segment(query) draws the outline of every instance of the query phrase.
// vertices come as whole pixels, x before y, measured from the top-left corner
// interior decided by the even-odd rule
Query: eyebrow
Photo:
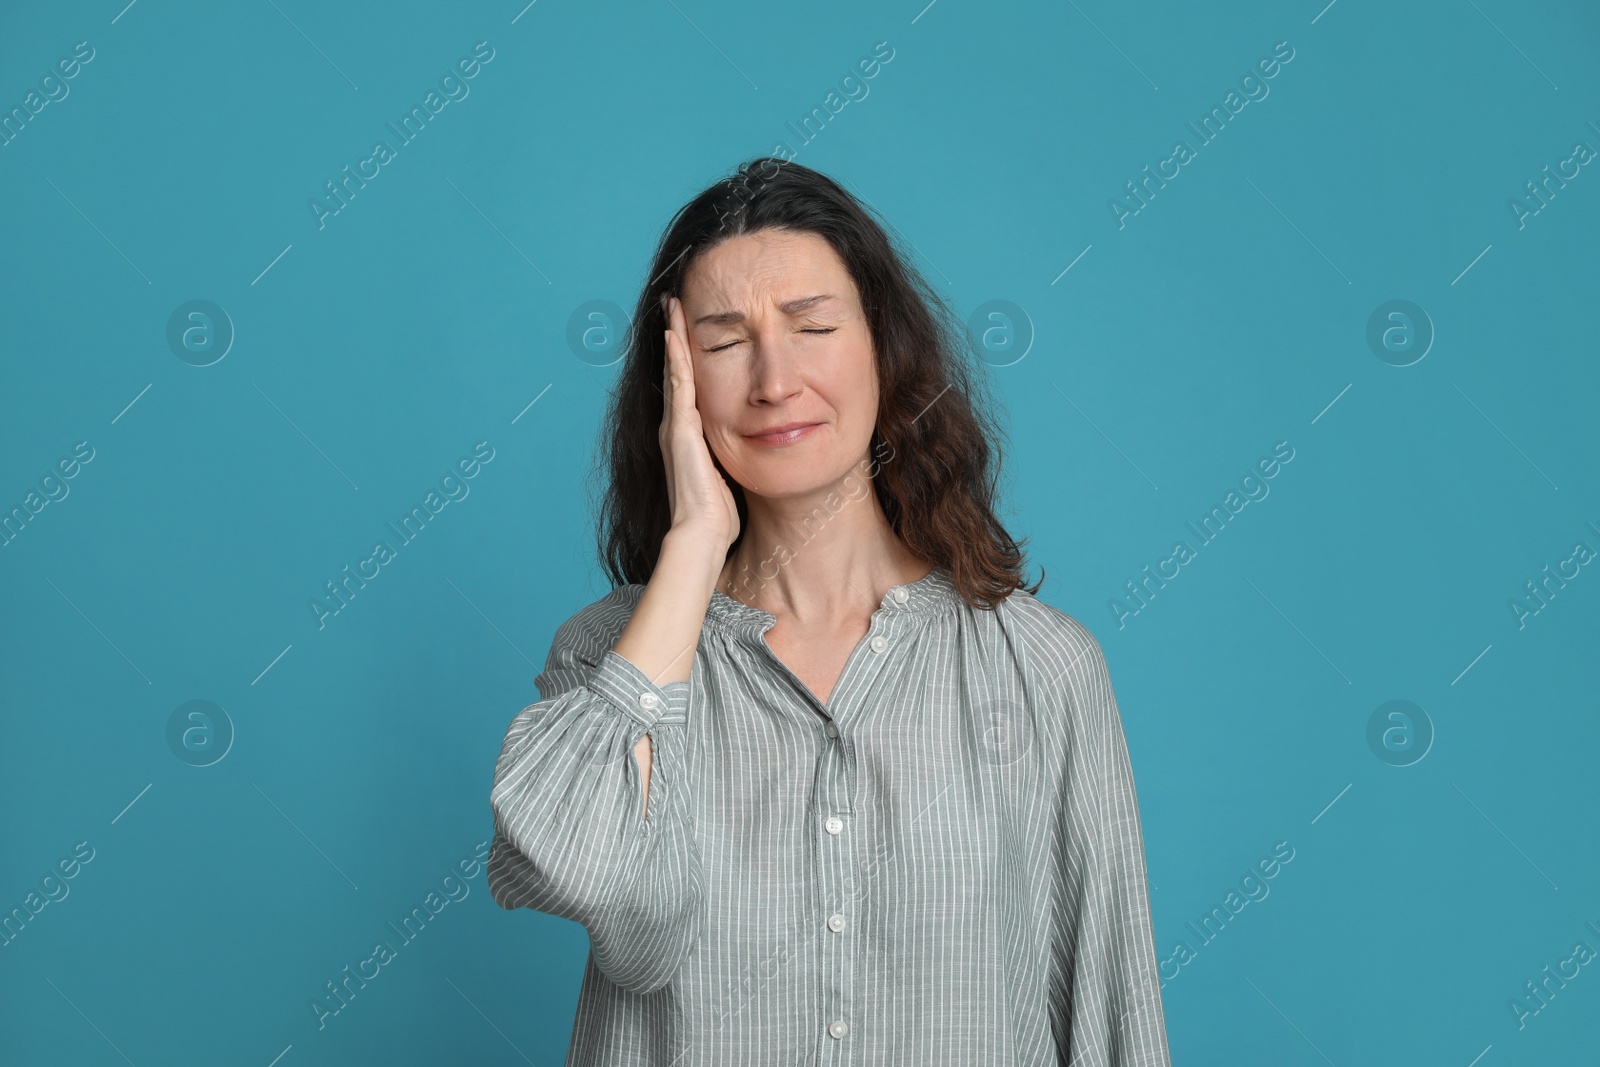
[[[785,314],[791,316],[810,310],[820,303],[837,298],[832,294],[818,294],[784,302],[778,305],[778,309]],[[698,325],[707,323],[717,325],[735,325],[745,320],[745,316],[741,311],[732,310],[705,315],[696,319],[692,325]]]

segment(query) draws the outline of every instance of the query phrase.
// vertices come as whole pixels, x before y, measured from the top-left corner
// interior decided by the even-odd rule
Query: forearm
[[[659,685],[689,680],[706,610],[724,561],[707,548],[707,539],[674,529],[665,536],[657,565],[633,613],[614,646],[614,651],[631,662]],[[644,817],[648,816],[649,786],[653,752],[651,736],[647,733],[635,744],[634,755],[640,770]]]
[[[688,680],[709,600],[724,563],[700,540],[674,529],[665,536],[655,571],[614,648],[659,685]]]

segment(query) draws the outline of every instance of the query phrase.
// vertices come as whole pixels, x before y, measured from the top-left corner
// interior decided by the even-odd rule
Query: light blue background
[[[321,1030],[309,1004],[489,837],[492,762],[562,620],[606,591],[595,562],[585,482],[612,367],[566,342],[573,311],[596,299],[631,308],[661,229],[683,201],[741,161],[784,144],[879,208],[964,316],[995,299],[1018,305],[1027,357],[992,372],[1010,427],[1004,519],[1049,573],[1040,596],[1091,627],[1109,659],[1137,775],[1161,957],[1281,840],[1295,859],[1164,987],[1176,1064],[1552,1064],[1592,1059],[1600,1031],[1600,966],[1588,965],[1520,1028],[1509,1003],[1582,941],[1599,952],[1600,866],[1595,843],[1600,568],[1589,564],[1521,628],[1507,603],[1581,541],[1600,550],[1594,311],[1600,172],[1589,164],[1520,228],[1507,202],[1582,142],[1600,148],[1600,14],[1578,3],[974,4],[487,3],[111,2],[9,6],[0,20],[0,105],[9,111],[82,39],[95,56],[0,154],[4,366],[0,506],[9,512],[82,440],[95,455],[0,553],[4,690],[0,911],[16,908],[81,840],[95,856],[0,954],[0,1061],[87,1064],[561,1063],[587,943],[581,926],[492,904],[482,874]],[[1296,450],[1269,488],[1120,629],[1108,604],[1281,440]],[[348,606],[319,629],[307,605],[482,440],[495,458]],[[495,58],[321,230],[306,203],[483,40]],[[167,346],[168,317],[196,298],[225,308],[237,337],[219,363],[192,367]],[[1437,336],[1419,363],[1392,367],[1366,344],[1368,317],[1395,298],[1423,307]],[[1391,698],[1419,704],[1436,734],[1420,763],[1392,767],[1367,746],[1368,717]],[[190,699],[219,704],[237,732],[223,760],[194,768],[168,747],[168,720]],[[1282,40],[1295,55],[1210,145],[1187,130]],[[895,56],[807,145],[790,128],[882,40]],[[1107,202],[1182,138],[1197,157],[1119,229]]]

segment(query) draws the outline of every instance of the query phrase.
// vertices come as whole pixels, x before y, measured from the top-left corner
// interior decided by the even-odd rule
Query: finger
[[[678,378],[674,399],[678,403],[683,405],[685,410],[694,408],[695,402],[695,393],[692,362],[685,332],[675,328],[668,331],[669,337],[668,343]],[[674,300],[674,320],[681,324],[682,318],[681,306]]]
[[[676,297],[672,297],[669,307],[669,326],[678,337],[682,351],[687,357],[689,350],[689,340],[686,319],[686,314],[681,303]]]
[[[663,414],[661,425],[658,430],[669,508],[676,509],[676,482],[672,452],[673,426],[676,420],[673,413],[674,403],[672,348],[669,331],[664,331],[666,348],[662,376]]]
[[[682,347],[680,340],[674,331],[668,329],[665,333],[666,356],[667,366],[675,387],[683,385],[684,373]]]
[[[694,405],[694,390],[691,367],[680,341],[671,331],[667,331],[666,341],[668,353],[667,360],[668,387],[664,394],[665,405],[664,410],[665,426],[669,433],[679,424],[690,425],[689,419]]]
[[[665,357],[663,361],[663,381],[664,415],[670,417],[675,397],[674,381],[681,375],[677,368],[673,342],[670,330],[664,332]]]

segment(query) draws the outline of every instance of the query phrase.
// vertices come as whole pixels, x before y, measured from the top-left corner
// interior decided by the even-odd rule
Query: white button
[[[829,929],[835,932],[842,930],[845,924],[845,918],[843,914],[837,913],[828,918],[827,923]]]
[[[843,820],[836,816],[830,816],[825,821],[825,830],[831,835],[837,835],[843,830]]]
[[[659,698],[652,692],[646,692],[639,695],[638,702],[640,707],[646,710],[653,710],[657,708],[660,702]]]
[[[892,598],[899,604],[903,605],[909,600],[909,594],[905,588],[897,586],[892,591]]]
[[[839,732],[836,723],[830,720],[826,723],[824,728],[827,736],[831,738],[838,736]]]
[[[828,1031],[831,1036],[837,1039],[841,1039],[847,1035],[849,1029],[847,1023],[843,1020],[836,1020],[829,1025]]]
[[[881,635],[875,635],[869,643],[872,650],[877,653],[882,653],[886,648],[888,643],[886,638]]]

